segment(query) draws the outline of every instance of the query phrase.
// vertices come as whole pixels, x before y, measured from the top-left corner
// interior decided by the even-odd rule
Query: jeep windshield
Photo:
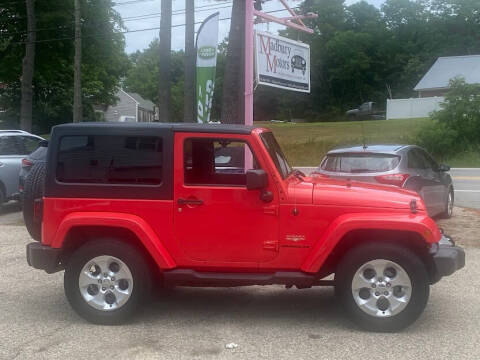
[[[272,132],[266,132],[261,134],[261,137],[264,144],[278,171],[284,179],[292,172],[292,169],[288,163],[279,145],[274,136]]]

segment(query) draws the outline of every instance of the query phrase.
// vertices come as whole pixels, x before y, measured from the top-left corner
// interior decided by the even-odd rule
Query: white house
[[[448,92],[450,80],[456,77],[463,77],[467,83],[471,84],[480,83],[480,55],[470,55],[466,56],[439,57],[433,65],[414,88],[414,91],[418,92],[418,98],[404,99],[387,99],[387,119],[428,117],[431,112],[440,109],[440,105],[444,100],[444,96]]]
[[[122,89],[120,89],[116,95],[118,99],[117,103],[108,107],[104,112],[104,121],[123,121],[146,122],[152,122],[158,120],[155,104],[149,100],[143,99],[139,94],[127,92]]]

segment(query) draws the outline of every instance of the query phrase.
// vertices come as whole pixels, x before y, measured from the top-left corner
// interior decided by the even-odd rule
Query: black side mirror
[[[440,164],[438,167],[438,171],[441,172],[446,172],[450,171],[450,166],[444,164]]]
[[[246,185],[248,190],[265,189],[268,185],[268,178],[267,173],[263,170],[248,170],[246,173]]]
[[[41,140],[39,143],[39,147],[48,147],[48,140]]]

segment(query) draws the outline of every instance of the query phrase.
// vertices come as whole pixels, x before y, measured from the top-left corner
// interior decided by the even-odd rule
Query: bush
[[[464,79],[457,78],[450,81],[450,89],[441,105],[442,110],[432,113],[433,122],[422,129],[419,134],[418,142],[435,155],[444,159],[448,156],[457,152],[476,151],[480,150],[480,84],[467,84]]]

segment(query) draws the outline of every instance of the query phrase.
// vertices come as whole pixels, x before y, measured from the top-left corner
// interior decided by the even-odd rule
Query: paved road
[[[50,275],[29,268],[25,261],[25,245],[29,240],[23,226],[0,226],[0,262],[2,269],[0,280],[0,359],[97,359],[102,358],[125,359],[369,359],[433,359],[480,359],[480,249],[468,249],[467,267],[433,287],[427,310],[414,325],[399,334],[375,334],[358,331],[346,318],[343,311],[338,305],[330,288],[318,288],[301,290],[291,289],[287,290],[279,286],[226,289],[199,289],[179,288],[155,299],[132,324],[110,327],[91,325],[82,320],[71,310],[63,294],[62,273]],[[233,342],[239,347],[228,350],[225,345]]]
[[[453,179],[455,191],[455,201],[456,205],[460,206],[480,209],[480,168],[472,168],[470,169],[454,169],[450,172]]]

